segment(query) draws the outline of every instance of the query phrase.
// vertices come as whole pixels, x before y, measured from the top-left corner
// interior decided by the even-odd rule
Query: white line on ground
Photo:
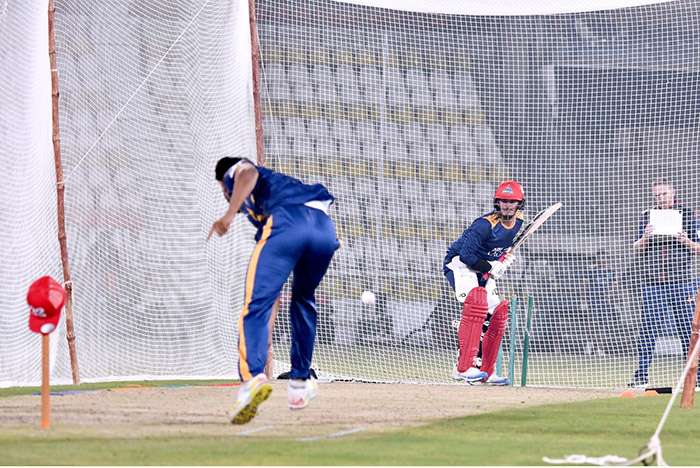
[[[244,431],[237,433],[237,435],[248,435],[276,427],[274,426],[263,426],[261,427]]]
[[[297,439],[297,441],[301,441],[303,442],[317,440],[321,439],[328,438],[338,437],[354,433],[363,431],[366,429],[361,427],[328,435],[325,435],[305,438]]]

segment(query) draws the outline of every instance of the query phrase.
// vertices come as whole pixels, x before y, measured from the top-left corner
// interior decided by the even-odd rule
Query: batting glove
[[[490,277],[491,279],[496,280],[500,279],[505,272],[507,268],[505,264],[499,261],[490,261],[491,267],[489,271]]]
[[[510,254],[502,262],[498,261],[494,261],[488,262],[491,264],[490,277],[496,280],[500,279],[508,268],[514,263],[516,258],[514,255]]]

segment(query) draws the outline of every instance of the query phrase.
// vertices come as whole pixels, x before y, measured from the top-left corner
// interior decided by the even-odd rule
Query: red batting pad
[[[503,334],[507,326],[508,316],[508,301],[504,300],[496,307],[493,314],[488,328],[484,336],[482,344],[482,365],[481,370],[490,376],[493,372]]]
[[[459,339],[460,353],[459,361],[457,366],[459,372],[464,372],[469,368],[473,366],[473,362],[477,355],[481,334],[483,324],[488,312],[487,291],[482,287],[476,287],[469,292],[463,306],[463,316],[460,322],[458,335]]]
[[[30,307],[29,326],[30,330],[37,333],[48,334],[54,330],[60,318],[60,312],[65,302],[65,291],[61,285],[48,276],[44,276],[33,283],[30,287],[27,296],[27,301]]]

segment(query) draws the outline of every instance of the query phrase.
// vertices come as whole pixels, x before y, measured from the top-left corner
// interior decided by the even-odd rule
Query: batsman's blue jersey
[[[516,221],[512,228],[505,227],[502,222],[500,212],[494,211],[476,219],[448,249],[443,265],[445,274],[450,270],[447,266],[457,255],[461,262],[471,268],[475,268],[479,259],[489,261],[498,260],[512,245],[516,235],[523,223],[523,216],[519,210],[516,214]]]
[[[290,357],[291,363],[291,378],[308,378],[315,338],[317,317],[315,302],[315,290],[325,274],[334,252],[340,245],[333,223],[326,211],[334,199],[322,184],[307,185],[289,176],[258,166],[258,181],[240,209],[258,229],[256,236],[257,243],[251,256],[246,277],[244,306],[239,319],[239,372],[244,382],[264,371],[268,351],[269,333],[269,319],[273,306],[290,274],[294,273],[290,311],[292,342]],[[228,193],[232,194],[235,172],[241,163],[237,163],[225,175],[223,181]]]

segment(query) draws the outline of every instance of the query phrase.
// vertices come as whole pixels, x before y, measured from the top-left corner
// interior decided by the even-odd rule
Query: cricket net
[[[534,297],[527,385],[571,387],[621,387],[629,380],[636,366],[643,281],[633,249],[640,213],[652,204],[650,181],[661,175],[675,180],[680,204],[699,209],[698,165],[700,7],[693,1],[542,2],[537,8],[524,5],[491,6],[488,2],[402,2],[400,12],[384,1],[266,0],[256,2],[266,165],[308,182],[323,182],[338,199],[331,212],[343,242],[318,293],[319,325],[313,368],[328,377],[381,381],[448,383],[457,354],[457,331],[450,324],[462,314],[441,271],[445,250],[476,217],[490,210],[496,185],[507,178],[522,182],[526,195],[525,218],[560,200],[565,206],[520,248],[518,261],[499,283],[502,295],[517,298],[516,325],[504,338],[502,373],[520,384],[527,296]],[[226,206],[212,175],[215,161],[224,154],[241,154],[256,159],[247,1],[140,2],[121,0],[101,5],[56,1],[56,42],[61,94],[60,117],[66,193],[67,234],[73,279],[76,340],[81,373],[85,380],[184,377],[236,377],[236,323],[242,302],[245,266],[252,247],[252,231],[241,218],[227,237],[204,243],[207,231]],[[55,235],[55,196],[46,89],[49,72],[43,69],[45,1],[8,3],[0,13],[0,37],[26,49],[27,61],[3,54],[1,93],[11,105],[2,119],[2,159],[9,182],[0,189],[4,211],[0,242],[4,261],[0,344],[0,384],[38,381],[37,340],[26,328],[24,296],[30,282],[46,273],[60,279],[60,260]],[[670,385],[682,369],[691,316],[679,327],[671,310],[661,312],[649,384]],[[286,310],[290,292],[285,288],[274,334],[275,373],[288,369],[290,330]],[[54,333],[54,377],[67,379],[70,374],[64,336]],[[376,305],[364,305],[359,301],[363,289],[376,293]]]

